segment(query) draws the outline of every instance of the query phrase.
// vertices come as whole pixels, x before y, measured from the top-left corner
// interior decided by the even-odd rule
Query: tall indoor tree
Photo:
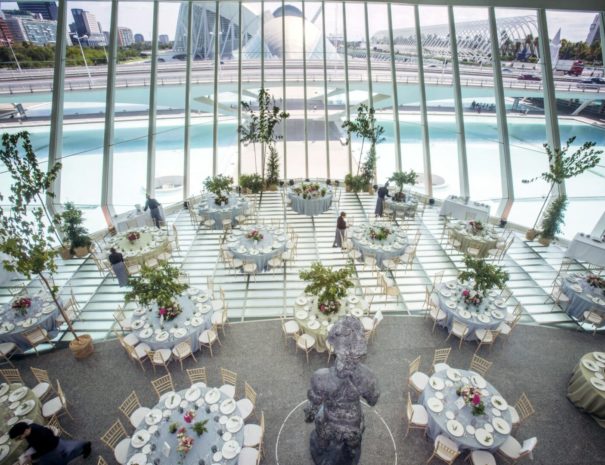
[[[256,163],[256,143],[260,143],[262,147],[261,162],[261,173],[265,180],[265,169],[266,151],[268,155],[266,181],[267,185],[272,185],[277,184],[279,176],[279,157],[276,146],[276,142],[284,137],[276,134],[276,126],[290,116],[288,112],[284,112],[276,105],[274,97],[270,94],[268,90],[260,88],[258,95],[258,111],[253,110],[249,103],[242,101],[241,104],[242,108],[248,115],[246,123],[240,126],[238,130],[241,137],[239,141],[245,144],[253,143],[255,162],[255,172],[259,172]]]
[[[7,199],[11,208],[6,208],[1,204],[4,200],[4,195],[0,192],[0,251],[7,255],[8,259],[3,260],[2,264],[7,271],[20,273],[28,279],[37,276],[52,298],[74,338],[70,346],[76,355],[92,353],[92,339],[88,336],[78,336],[75,331],[59,299],[59,289],[52,279],[52,274],[57,271],[56,258],[58,252],[56,243],[58,236],[55,226],[56,218],[51,218],[44,204],[44,197],[54,197],[51,189],[60,172],[61,164],[56,163],[45,172],[40,167],[29,137],[29,133],[25,131],[14,134],[3,134],[0,152],[0,159],[6,167],[12,181]]]

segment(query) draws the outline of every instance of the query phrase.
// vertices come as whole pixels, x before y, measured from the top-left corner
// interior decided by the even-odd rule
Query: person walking
[[[128,272],[124,262],[123,255],[115,250],[112,246],[108,259],[117,278],[120,287],[125,287],[128,283]]]
[[[162,227],[160,225],[163,220],[160,209],[160,204],[157,200],[153,198],[148,194],[146,196],[146,203],[144,209],[145,212],[149,207],[150,213],[156,227],[158,228]]]
[[[91,442],[87,442],[76,440],[68,440],[55,436],[52,430],[44,426],[35,423],[17,422],[9,431],[9,437],[13,440],[26,440],[30,448],[20,458],[20,463],[25,462],[28,457],[37,464],[42,465],[65,465],[79,456],[86,458],[91,455]]]
[[[383,213],[385,197],[391,197],[388,193],[388,187],[389,183],[387,182],[385,185],[380,187],[377,192],[378,196],[375,211],[375,217],[382,217]]]
[[[333,247],[339,247],[343,248],[343,241],[346,237],[346,231],[347,227],[346,218],[346,212],[341,212],[337,220],[337,224],[335,237]]]

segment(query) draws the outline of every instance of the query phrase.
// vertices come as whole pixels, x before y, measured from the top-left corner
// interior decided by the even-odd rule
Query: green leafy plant
[[[567,156],[567,154],[576,137],[575,136],[568,139],[563,147],[553,149],[548,143],[542,144],[548,156],[549,170],[534,178],[521,180],[524,183],[531,183],[539,179],[543,180],[550,184],[550,189],[544,201],[532,228],[534,230],[541,217],[546,205],[551,199],[551,195],[555,187],[559,187],[565,180],[579,175],[587,170],[595,167],[600,161],[600,156],[604,151],[594,149],[596,142],[586,142],[574,151],[571,155]],[[565,208],[561,208],[562,203],[559,203],[559,209],[561,212],[559,227],[563,224],[563,217]],[[553,229],[549,227],[545,234],[550,234]],[[555,236],[549,236],[539,233],[546,238],[551,238]],[[553,220],[548,220],[551,224]],[[557,227],[557,232],[560,232]]]
[[[207,427],[208,419],[205,420],[197,422],[195,422],[192,427],[193,431],[197,434],[198,437],[201,436],[208,431]]]
[[[248,189],[255,194],[261,192],[263,187],[263,182],[262,177],[258,174],[249,174],[251,175],[242,174],[239,179],[239,183],[240,187],[244,189]]]
[[[270,169],[267,170],[267,184],[273,184],[277,183],[279,174],[279,161],[275,144],[283,136],[278,136],[275,131],[277,125],[289,117],[289,113],[282,111],[275,103],[275,99],[267,89],[260,89],[258,95],[258,112],[254,111],[250,105],[243,101],[241,102],[242,110],[248,114],[247,121],[245,124],[239,126],[238,131],[240,135],[240,141],[246,145],[251,143],[253,144],[255,160],[255,170],[258,174],[258,168],[256,165],[256,143],[262,144],[263,148],[263,152],[261,158],[261,171],[263,178],[265,174],[265,150],[269,150],[269,155],[271,159]]]
[[[347,188],[352,192],[357,193],[366,190],[369,184],[365,177],[361,175],[355,176],[349,173],[345,177],[344,181]]]
[[[474,281],[473,289],[483,293],[491,289],[496,288],[503,289],[510,276],[501,267],[488,263],[482,259],[475,259],[469,256],[465,256],[464,260],[467,270],[463,271],[458,274],[459,281]]]
[[[220,195],[224,192],[229,192],[231,187],[233,183],[233,178],[229,176],[225,176],[221,174],[220,175],[205,178],[204,185],[207,191],[212,193],[216,195]]]
[[[61,229],[69,243],[70,249],[72,256],[77,248],[84,248],[89,249],[92,243],[92,241],[88,234],[88,230],[83,225],[82,211],[76,208],[72,202],[66,202],[64,210],[60,215]]]
[[[130,276],[129,281],[131,289],[125,296],[125,302],[137,301],[144,306],[148,306],[155,302],[162,308],[173,307],[176,298],[185,291],[189,287],[187,284],[179,282],[179,277],[180,273],[179,269],[170,265],[165,261],[160,261],[159,266],[152,268],[143,265],[140,276]]]
[[[299,276],[302,280],[310,282],[303,290],[309,294],[318,296],[319,304],[327,304],[332,302],[336,302],[345,297],[349,288],[353,287],[354,283],[351,279],[355,269],[350,265],[336,270],[324,266],[319,262],[314,262],[309,270],[304,270],[299,272]]]
[[[564,223],[564,216],[568,201],[566,195],[561,195],[554,199],[548,207],[542,219],[540,235],[543,238],[548,240],[553,239],[561,232],[561,228]]]
[[[173,434],[176,433],[179,427],[179,424],[175,422],[174,422],[170,424],[168,428],[169,433]]]
[[[350,142],[351,134],[362,138],[362,142],[357,171],[357,175],[362,174],[367,183],[371,183],[375,176],[376,172],[376,145],[386,140],[383,136],[384,128],[376,122],[375,113],[375,109],[364,104],[360,104],[357,110],[357,117],[353,120],[348,120],[344,121],[341,127],[346,130]],[[363,170],[361,169],[362,165],[363,151],[366,139],[370,142],[370,148],[363,164]]]
[[[40,169],[27,132],[21,132],[14,134],[3,134],[0,152],[0,159],[6,167],[12,181],[8,198],[10,209],[5,209],[2,205],[4,197],[0,192],[0,251],[10,257],[1,262],[7,271],[20,273],[29,279],[34,275],[38,276],[43,285],[48,291],[67,324],[76,341],[80,341],[58,298],[58,287],[51,283],[49,276],[57,270],[55,259],[57,254],[55,240],[58,236],[55,227],[56,218],[51,218],[44,204],[43,197],[53,198],[52,187],[60,172],[61,164],[57,162],[45,172]]]
[[[392,176],[389,179],[389,181],[393,181],[399,189],[400,194],[403,190],[404,186],[408,184],[412,186],[416,184],[417,180],[417,174],[413,169],[408,172],[394,172]]]

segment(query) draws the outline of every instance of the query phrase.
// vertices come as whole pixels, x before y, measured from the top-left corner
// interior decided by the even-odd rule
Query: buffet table
[[[440,212],[440,216],[451,216],[456,219],[465,220],[473,219],[488,223],[487,222],[489,221],[490,207],[487,205],[451,195],[444,200]]]
[[[567,249],[565,256],[573,259],[585,261],[598,266],[605,267],[605,243],[597,239],[590,238],[581,233],[577,233],[574,237]]]

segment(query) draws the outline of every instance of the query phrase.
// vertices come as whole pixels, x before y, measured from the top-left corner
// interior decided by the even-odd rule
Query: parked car
[[[596,77],[588,79],[584,80],[583,80],[575,85],[579,88],[586,89],[600,89],[600,88],[605,86],[605,79]]]
[[[502,73],[504,73],[508,74],[513,73],[513,70],[509,68],[502,68]]]
[[[536,81],[541,81],[541,77],[531,74],[521,74],[523,75],[519,75],[517,79],[519,80]]]

